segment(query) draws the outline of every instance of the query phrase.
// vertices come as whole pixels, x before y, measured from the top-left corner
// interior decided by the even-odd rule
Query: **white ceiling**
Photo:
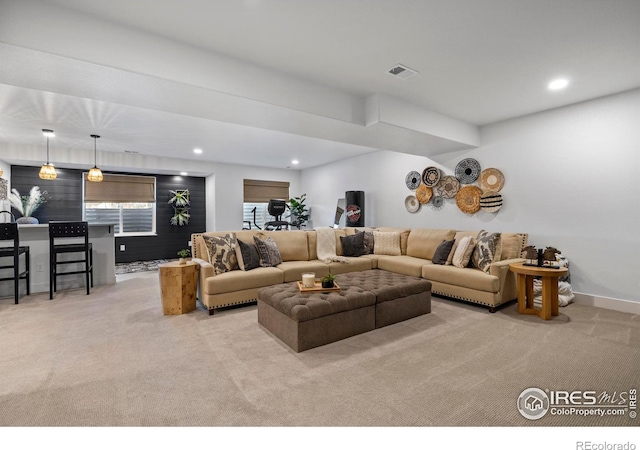
[[[56,129],[56,147],[93,150],[90,133],[103,135],[98,145],[102,152],[136,151],[144,155],[283,168],[295,157],[306,168],[381,149],[428,155],[474,147],[474,142],[445,126],[424,130],[415,108],[453,120],[453,124],[474,127],[640,87],[640,2],[636,0],[296,0],[109,0],[0,0],[0,143],[42,147],[41,127]],[[402,119],[388,120],[382,107],[371,116],[370,100],[377,95],[411,106]],[[399,62],[420,72],[403,82],[385,72]],[[545,85],[558,76],[569,78],[570,86],[562,92],[549,92]],[[194,147],[204,148],[201,157],[191,153]]]

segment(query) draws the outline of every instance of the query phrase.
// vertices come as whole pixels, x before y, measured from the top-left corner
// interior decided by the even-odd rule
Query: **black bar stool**
[[[78,274],[85,274],[86,288],[87,295],[90,295],[90,287],[93,287],[93,264],[92,245],[88,239],[88,223],[86,222],[50,222],[49,227],[50,249],[50,299],[53,299],[53,294],[57,289],[57,277]],[[73,271],[58,272],[58,266],[78,263],[84,263],[86,269]],[[84,253],[84,258],[70,260],[58,261],[57,255],[66,253]],[[84,242],[61,244],[56,243],[69,238],[84,238]]]
[[[15,305],[19,303],[19,280],[22,279],[26,280],[26,291],[28,296],[30,293],[30,250],[28,246],[19,246],[19,233],[17,223],[2,223],[0,226],[0,241],[13,240],[13,247],[0,247],[0,258],[13,257],[13,264],[0,266],[0,269],[7,269],[12,268],[14,273],[13,277],[0,278],[0,281],[14,280]],[[19,260],[21,254],[25,254],[25,270],[20,273]]]

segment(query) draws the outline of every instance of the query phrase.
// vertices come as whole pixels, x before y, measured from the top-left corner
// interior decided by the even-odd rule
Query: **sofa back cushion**
[[[439,245],[444,241],[449,241],[454,239],[455,231],[448,229],[428,229],[416,228],[411,230],[408,236],[406,254],[410,256],[430,260],[432,260],[435,252]]]
[[[522,250],[527,246],[528,240],[528,234],[520,233],[502,233],[502,251],[501,260],[520,258],[522,257]]]
[[[253,236],[257,234],[257,230],[241,230],[239,231],[218,231],[192,234],[191,238],[192,246],[192,257],[199,258],[208,261],[208,250],[203,239],[203,236],[215,236],[219,237],[234,233],[237,239],[241,239],[245,242],[253,242]]]
[[[270,236],[275,242],[283,261],[309,261],[309,257],[307,237],[307,232],[305,231],[292,230],[292,231],[285,230],[281,231],[260,231],[257,236],[263,239]]]

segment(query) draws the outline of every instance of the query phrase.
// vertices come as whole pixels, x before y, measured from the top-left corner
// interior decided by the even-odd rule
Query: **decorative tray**
[[[298,288],[302,292],[323,292],[336,291],[340,291],[341,289],[338,284],[334,282],[334,288],[323,288],[321,281],[315,280],[315,287],[305,287],[301,281],[297,281]]]

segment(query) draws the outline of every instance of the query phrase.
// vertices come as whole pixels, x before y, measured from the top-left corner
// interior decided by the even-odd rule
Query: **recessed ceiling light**
[[[189,173],[182,171],[184,172],[180,172],[180,175],[183,176],[187,176],[188,174]]]
[[[556,79],[550,82],[548,86],[548,89],[553,90],[558,90],[563,89],[568,86],[568,82],[569,83],[567,79],[562,78],[560,79]]]
[[[196,154],[202,154],[203,151],[201,150],[203,149],[197,148],[192,151]]]
[[[299,161],[295,159],[290,162],[295,165],[299,164]]]

